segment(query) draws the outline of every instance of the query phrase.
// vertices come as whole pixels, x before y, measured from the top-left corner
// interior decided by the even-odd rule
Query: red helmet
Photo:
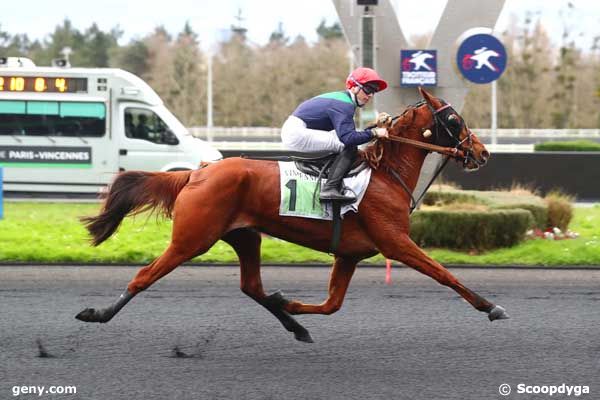
[[[346,80],[346,87],[350,89],[355,86],[358,86],[362,88],[362,86],[369,83],[377,85],[377,91],[381,91],[386,89],[388,85],[386,81],[381,78],[376,71],[370,68],[363,67],[359,67],[350,74]]]

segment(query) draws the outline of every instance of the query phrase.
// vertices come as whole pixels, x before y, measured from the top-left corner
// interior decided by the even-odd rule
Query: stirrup
[[[352,203],[356,201],[356,196],[353,194],[349,195],[345,195],[340,191],[335,188],[325,189],[321,191],[320,196],[320,200],[325,201],[340,201],[346,203]]]

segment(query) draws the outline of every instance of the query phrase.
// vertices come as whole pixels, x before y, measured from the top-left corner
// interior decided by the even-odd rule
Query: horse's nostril
[[[484,162],[487,162],[488,158],[489,160],[490,154],[487,150],[483,150],[485,151],[482,151],[481,156]]]

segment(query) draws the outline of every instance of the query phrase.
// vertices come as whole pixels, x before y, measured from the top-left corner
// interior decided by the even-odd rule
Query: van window
[[[42,101],[8,101],[0,100],[0,135],[50,136],[81,137],[101,137],[105,135],[106,129],[106,108],[104,103],[96,102],[64,102]]]
[[[125,109],[124,121],[125,125],[125,133],[128,138],[144,140],[159,144],[177,145],[180,142],[168,126],[157,114],[150,110],[146,109],[129,107]]]

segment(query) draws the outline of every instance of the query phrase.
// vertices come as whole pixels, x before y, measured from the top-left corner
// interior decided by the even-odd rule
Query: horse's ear
[[[439,108],[440,104],[439,100],[434,96],[424,89],[423,87],[419,86],[418,89],[421,95],[426,102],[436,109]]]
[[[420,94],[427,102],[431,104],[433,96],[428,92],[421,86],[419,86],[418,89]]]

